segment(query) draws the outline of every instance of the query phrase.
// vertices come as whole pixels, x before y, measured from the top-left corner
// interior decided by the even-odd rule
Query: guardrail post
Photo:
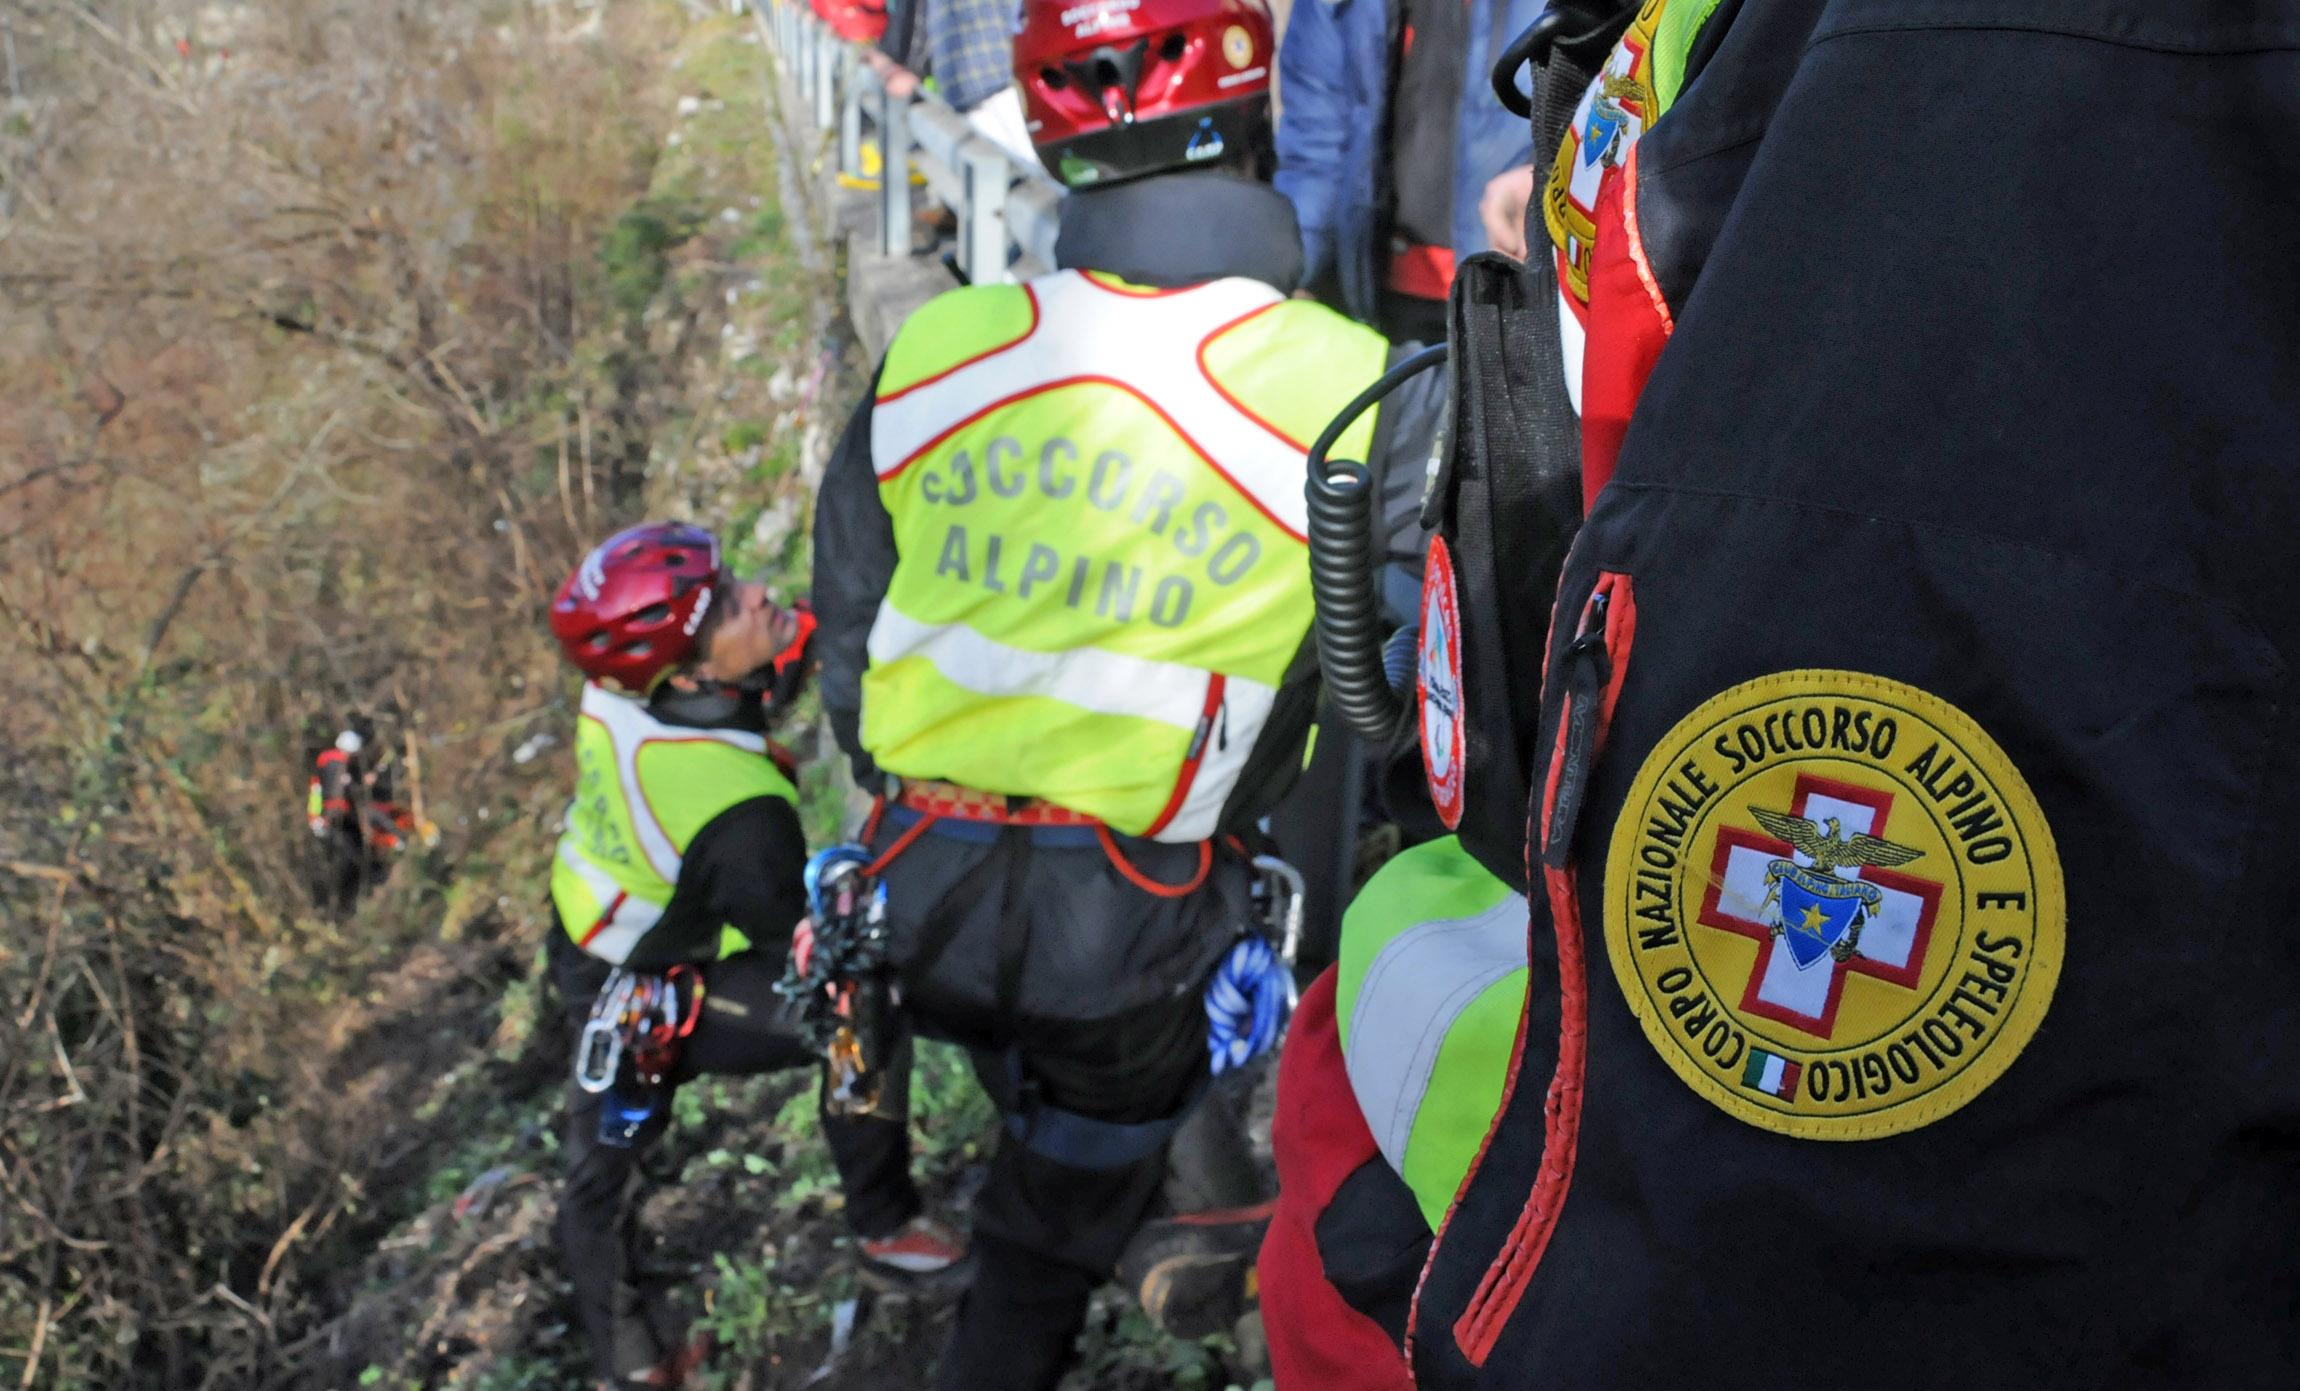
[[[846,45],[826,28],[819,31],[818,64],[818,81],[815,95],[815,121],[819,130],[830,131],[837,125],[840,90],[840,69]]]
[[[862,111],[867,85],[862,79],[862,62],[857,54],[850,50],[844,54],[842,61],[838,148],[838,167],[841,173],[851,176],[862,176]]]
[[[803,19],[809,79],[806,95],[817,110],[817,120],[819,126],[819,108],[826,82],[826,59],[830,41],[827,31],[818,23]]]
[[[960,148],[965,192],[959,261],[971,281],[980,285],[1005,281],[1008,262],[1004,209],[1010,180],[1009,163],[1004,153],[980,138],[967,140]]]
[[[877,124],[881,152],[880,255],[887,257],[907,257],[910,252],[911,203],[910,198],[910,141],[907,99],[881,89]]]

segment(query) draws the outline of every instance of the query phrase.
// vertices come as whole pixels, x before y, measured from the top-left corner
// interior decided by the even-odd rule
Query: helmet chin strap
[[[757,712],[762,691],[751,684],[752,676],[735,683],[701,681],[689,690],[665,681],[648,701],[652,713],[666,721],[698,728],[763,728],[763,722]]]

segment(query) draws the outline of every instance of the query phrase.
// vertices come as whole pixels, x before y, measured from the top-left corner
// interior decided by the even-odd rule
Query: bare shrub
[[[627,240],[657,152],[666,104],[633,86],[631,56],[668,43],[669,7],[634,3],[592,13],[500,0],[268,0],[264,5],[8,0],[0,74],[0,798],[0,1325],[29,1385],[242,1386],[287,1374],[310,1331],[328,1243],[353,1240],[415,1144],[400,1103],[462,1031],[518,937],[494,919],[533,920],[537,861],[559,770],[512,765],[507,750],[557,710],[558,675],[539,623],[547,588],[586,541],[632,508],[665,400],[645,327],[658,290]],[[377,716],[430,805],[456,807],[440,843],[347,924],[308,909],[299,788],[313,741],[355,709]],[[467,881],[521,887],[504,908],[458,894]],[[347,1071],[346,1040],[376,1039],[368,1065]]]

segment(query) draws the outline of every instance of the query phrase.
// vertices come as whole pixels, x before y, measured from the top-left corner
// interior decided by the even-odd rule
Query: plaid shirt
[[[944,99],[961,112],[969,111],[1013,84],[1013,44],[1017,12],[1014,0],[925,0],[927,69]]]

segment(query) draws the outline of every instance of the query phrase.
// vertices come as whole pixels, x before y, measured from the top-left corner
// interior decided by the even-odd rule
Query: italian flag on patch
[[[1792,1099],[1796,1093],[1801,1076],[1801,1064],[1752,1046],[1749,1051],[1741,1083],[1745,1088],[1757,1090],[1781,1099]]]

